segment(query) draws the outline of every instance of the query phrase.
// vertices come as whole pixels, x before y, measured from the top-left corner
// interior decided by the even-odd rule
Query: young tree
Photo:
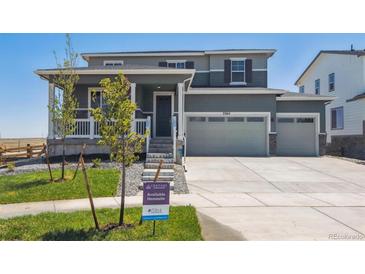
[[[55,56],[58,69],[57,73],[53,79],[53,81],[58,89],[55,97],[55,101],[53,105],[48,108],[53,114],[53,120],[56,132],[62,141],[62,168],[61,181],[65,180],[65,140],[66,136],[71,134],[75,130],[76,122],[76,110],[78,107],[78,103],[74,95],[75,87],[80,77],[76,73],[75,69],[78,57],[78,55],[72,47],[70,35],[66,34],[66,41],[65,56],[62,63],[59,63],[55,52]]]
[[[100,123],[100,133],[101,137],[99,144],[107,145],[111,148],[110,156],[111,160],[114,160],[121,165],[122,172],[121,193],[121,204],[120,211],[119,226],[124,225],[125,192],[126,170],[126,166],[128,166],[138,159],[137,154],[142,152],[145,136],[137,134],[131,130],[132,120],[132,116],[136,109],[136,104],[130,100],[130,83],[122,73],[121,73],[112,80],[109,78],[102,79],[99,84],[102,88],[103,103],[104,105],[92,111],[96,121]]]

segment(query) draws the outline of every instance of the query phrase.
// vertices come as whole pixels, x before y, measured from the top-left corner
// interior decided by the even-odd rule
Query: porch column
[[[184,88],[184,84],[182,83],[178,83],[177,87],[178,99],[178,139],[181,140],[183,139],[183,117],[184,113],[183,106],[183,99],[184,93],[183,95]]]
[[[54,139],[55,137],[54,127],[53,118],[53,113],[54,112],[50,111],[54,109],[55,97],[55,84],[50,82],[49,81],[48,90],[48,113],[48,139]]]
[[[130,84],[131,92],[131,100],[134,104],[136,101],[136,83],[132,83]],[[135,115],[135,111],[132,115],[132,123],[131,127],[132,132],[136,130]]]

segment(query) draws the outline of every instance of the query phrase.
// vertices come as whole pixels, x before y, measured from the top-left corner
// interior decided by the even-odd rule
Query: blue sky
[[[349,49],[352,43],[356,49],[365,49],[365,34],[359,34],[72,34],[72,41],[77,52],[155,50],[170,50],[189,49],[193,50],[206,49],[245,48],[272,48],[277,49],[277,53],[269,60],[269,87],[286,89],[297,92],[294,82],[300,74],[319,51],[323,49]],[[65,34],[0,34],[0,134],[1,138],[12,137],[47,137],[47,82],[36,76],[33,71],[39,68],[51,68],[56,66],[53,54],[54,49],[60,58],[64,56]],[[82,66],[86,63],[80,60],[78,64]]]

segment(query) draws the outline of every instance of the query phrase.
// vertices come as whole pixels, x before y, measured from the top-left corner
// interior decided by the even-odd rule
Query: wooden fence
[[[8,161],[16,160],[20,159],[29,158],[27,159],[33,158],[37,158],[39,157],[46,152],[46,146],[45,144],[39,145],[33,145],[27,144],[27,146],[21,147],[15,147],[11,148],[1,147],[0,145],[0,165],[4,164]]]

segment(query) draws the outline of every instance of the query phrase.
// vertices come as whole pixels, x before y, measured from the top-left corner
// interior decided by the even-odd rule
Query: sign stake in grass
[[[81,157],[80,160],[82,168],[82,171],[84,176],[84,180],[88,194],[88,196],[92,212],[93,217],[95,224],[96,229],[99,230],[100,230],[94,205],[93,200],[91,189],[89,183],[88,177],[87,174],[83,157]]]

